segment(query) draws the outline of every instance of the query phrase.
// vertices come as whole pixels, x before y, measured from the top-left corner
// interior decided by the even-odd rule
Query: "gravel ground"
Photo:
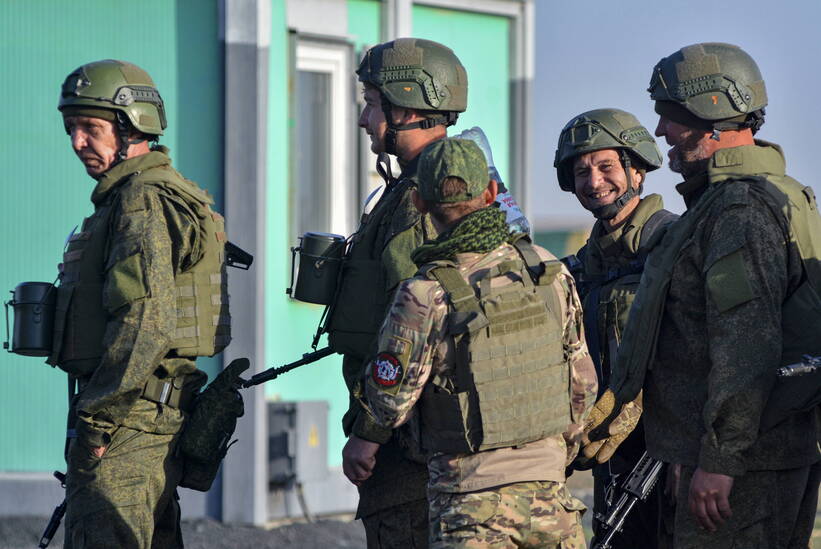
[[[311,524],[290,524],[271,529],[266,529],[240,525],[227,525],[207,518],[182,522],[183,534],[186,549],[255,549],[296,547],[300,549],[357,549],[366,547],[364,530],[359,521],[321,520]],[[36,547],[43,529],[48,521],[48,517],[7,517],[0,519],[0,549],[32,549]],[[49,547],[58,548],[62,547],[63,531],[62,526]]]

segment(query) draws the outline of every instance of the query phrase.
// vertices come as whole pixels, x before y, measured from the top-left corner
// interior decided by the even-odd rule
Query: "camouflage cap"
[[[418,188],[421,198],[429,202],[444,203],[451,203],[467,201],[479,196],[487,187],[489,181],[486,160],[483,153],[476,143],[471,140],[451,138],[436,141],[425,148],[421,153],[418,168]],[[466,192],[446,197],[442,196],[442,182],[449,177],[457,177],[465,181],[467,185]]]

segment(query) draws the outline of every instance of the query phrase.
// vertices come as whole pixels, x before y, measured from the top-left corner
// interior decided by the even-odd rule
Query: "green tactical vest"
[[[804,354],[821,354],[821,220],[813,191],[786,175],[781,176],[768,173],[764,176],[752,175],[740,175],[730,180],[711,183],[695,205],[667,231],[657,249],[648,258],[642,280],[642,285],[633,307],[611,386],[620,402],[631,401],[641,388],[646,370],[651,367],[656,347],[658,333],[673,269],[680,251],[686,242],[697,222],[714,200],[719,200],[727,185],[748,185],[764,191],[769,206],[775,215],[788,220],[790,244],[797,246],[805,275],[802,282],[782,304],[782,360],[780,365],[774,365],[773,376],[776,367],[798,362]],[[715,153],[725,159],[741,154],[729,148]],[[767,173],[763,169],[753,173]]]
[[[209,196],[166,164],[135,173],[125,182],[112,190],[91,216],[84,220],[81,231],[71,234],[63,259],[63,270],[58,288],[52,353],[46,361],[76,376],[88,376],[95,370],[104,351],[103,340],[108,314],[102,305],[107,259],[107,245],[113,216],[124,185],[150,185],[158,189],[162,195],[199,221],[199,237],[204,255],[195,265],[175,276],[177,303],[177,326],[171,344],[171,351],[182,357],[211,356],[223,350],[230,341],[230,318],[228,310],[227,277],[224,253],[225,237],[223,217],[211,210],[209,204],[213,203]]]
[[[449,303],[448,332],[456,340],[456,363],[451,376],[434,376],[425,388],[419,401],[423,444],[428,452],[473,453],[503,447],[517,446],[564,432],[571,421],[569,369],[563,349],[563,322],[560,303],[552,284],[562,267],[559,261],[537,262],[516,259],[505,261],[491,268],[473,287],[463,278],[455,264],[449,261],[437,261],[423,267],[420,272],[429,278],[438,281],[444,289]],[[491,288],[492,279],[512,274],[522,282]],[[527,258],[538,257],[529,245],[517,243],[517,249],[527,247],[533,254],[522,254]]]
[[[611,233],[606,233],[599,220],[594,227],[589,240],[576,254],[562,259],[574,278],[583,307],[585,332],[589,352],[597,370],[600,394],[606,390],[610,375],[638,287],[646,258],[650,251],[647,243],[659,241],[657,232],[663,230],[679,216],[663,209],[662,198],[654,193],[643,198],[625,225]]]
[[[407,243],[406,253],[401,251],[406,267],[383,255],[390,241],[420,221],[420,215],[410,202],[410,192],[416,183],[408,177],[396,182],[386,191],[370,214],[364,215],[359,228],[352,238],[350,247],[343,261],[336,298],[330,308],[327,329],[330,346],[338,353],[364,358],[372,352],[372,347],[382,323],[392,296],[388,289],[400,281],[413,275],[415,267],[410,259],[411,251],[425,239]],[[430,235],[434,232],[428,220],[423,218],[423,227]]]

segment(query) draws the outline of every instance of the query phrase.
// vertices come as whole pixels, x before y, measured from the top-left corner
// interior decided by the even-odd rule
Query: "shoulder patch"
[[[373,381],[380,387],[384,389],[390,389],[395,387],[402,381],[405,372],[401,363],[397,357],[390,353],[383,352],[377,355],[371,365],[371,376]]]
[[[745,263],[743,247],[715,261],[706,272],[706,286],[709,294],[716,306],[719,313],[723,313],[756,297],[749,280]]]

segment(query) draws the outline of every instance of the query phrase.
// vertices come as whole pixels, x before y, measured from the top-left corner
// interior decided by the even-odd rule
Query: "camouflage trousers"
[[[102,458],[97,458],[83,442],[73,438],[67,454],[68,469],[66,483],[65,549],[117,548],[138,549],[175,549],[183,547],[180,525],[180,512],[176,488],[182,474],[182,463],[173,455],[177,434],[153,434],[121,426],[115,433]]]
[[[584,549],[586,545],[580,517],[585,510],[584,504],[570,494],[563,482],[540,481],[515,483],[490,490],[464,493],[436,493],[430,495],[430,549],[515,548],[564,549]]]
[[[665,506],[662,510],[666,524],[672,524],[672,539],[665,540],[664,546],[682,549],[808,549],[818,502],[819,481],[821,477],[821,461],[812,466],[780,471],[754,471],[735,478],[729,500],[733,515],[713,533],[700,528],[688,505],[689,486],[694,470],[689,467],[682,467],[681,478],[674,506]]]

